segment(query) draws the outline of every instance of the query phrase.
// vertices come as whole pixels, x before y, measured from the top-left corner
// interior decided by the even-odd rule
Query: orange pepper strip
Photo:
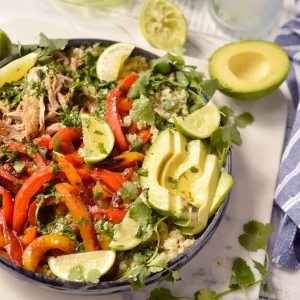
[[[68,254],[76,252],[76,248],[74,242],[65,236],[58,234],[49,234],[38,237],[31,242],[26,248],[23,255],[23,259],[24,267],[29,270],[33,272],[35,271],[42,257],[48,250],[53,249],[59,249]]]
[[[98,250],[98,244],[96,235],[93,224],[92,218],[87,208],[78,196],[75,189],[70,184],[66,183],[60,183],[55,185],[56,190],[61,196],[61,201],[65,202],[65,203],[72,215],[75,222],[77,223],[86,251],[94,251]]]
[[[137,135],[139,139],[140,138],[142,141],[143,139],[143,143],[146,144],[147,144],[147,143],[151,137],[152,135],[149,128],[141,130]]]
[[[110,188],[113,192],[118,192],[122,186],[122,184],[126,182],[128,180],[115,173],[104,169],[94,169],[91,174],[92,178],[95,180],[100,180],[104,184]]]
[[[33,173],[30,177],[26,179],[24,183],[18,192],[15,199],[14,211],[13,216],[13,228],[18,234],[22,230],[27,218],[27,213],[29,206],[30,201],[34,194],[38,192],[42,188],[43,184],[48,182],[52,179],[53,175],[52,167],[48,166],[47,168],[40,169]]]
[[[91,171],[83,168],[76,168],[77,172],[81,178],[85,180],[89,180],[92,179],[91,175]]]
[[[80,156],[79,156],[77,152],[72,152],[74,153],[67,154],[65,155],[65,159],[70,162],[75,166],[79,166],[83,164],[84,162],[84,158]]]
[[[82,187],[82,180],[73,164],[64,158],[57,156],[56,158],[58,162],[58,164],[60,168],[66,175],[68,180],[74,188],[78,189],[79,191]]]
[[[23,248],[22,244],[15,231],[11,230],[7,225],[5,220],[3,211],[1,211],[0,216],[0,222],[2,226],[3,231],[3,235],[5,243],[4,247],[10,259],[18,266],[22,266],[22,262]]]
[[[43,136],[33,139],[33,143],[38,146],[40,147],[44,147],[48,148],[49,147],[49,143],[51,139],[51,136],[49,135],[43,135]]]
[[[26,228],[24,232],[24,235],[21,236],[20,239],[23,245],[26,246],[32,242],[36,237],[37,235],[37,231],[35,227],[31,226],[27,228]]]
[[[5,241],[2,231],[2,227],[1,225],[0,232],[0,249],[3,249],[5,246]]]
[[[7,225],[10,227],[11,227],[13,218],[13,213],[14,205],[13,200],[9,191],[0,186],[0,194],[2,197],[2,201],[4,217]]]

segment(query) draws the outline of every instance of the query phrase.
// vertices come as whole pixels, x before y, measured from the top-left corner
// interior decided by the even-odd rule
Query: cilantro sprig
[[[158,300],[162,299],[167,300],[178,300],[182,299],[199,300],[220,300],[223,296],[236,292],[234,291],[242,290],[246,298],[249,299],[247,293],[248,288],[257,284],[261,284],[264,291],[269,291],[267,276],[269,268],[269,258],[266,251],[268,240],[273,231],[272,224],[266,224],[256,221],[250,221],[243,226],[244,232],[239,237],[240,245],[250,252],[261,250],[265,251],[266,259],[266,266],[257,261],[252,260],[253,264],[251,267],[242,257],[236,257],[233,262],[232,269],[232,274],[228,285],[228,289],[222,292],[218,292],[205,288],[200,289],[194,293],[192,297],[180,297],[173,295],[171,291],[167,288],[161,287],[152,290],[147,300]],[[253,267],[260,273],[260,278],[256,278],[253,272]]]

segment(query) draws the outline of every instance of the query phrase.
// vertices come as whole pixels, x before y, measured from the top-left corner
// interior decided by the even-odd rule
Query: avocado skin
[[[285,80],[289,73],[290,69],[290,62],[287,54],[283,48],[278,45],[268,41],[258,40],[244,40],[244,41],[227,44],[219,48],[213,53],[209,59],[209,64],[208,68],[209,74],[212,79],[216,79],[218,83],[218,87],[219,91],[226,95],[239,100],[254,100],[265,96],[271,93],[277,89]],[[223,82],[215,73],[215,68],[219,67],[221,66],[215,66],[214,61],[214,57],[225,49],[229,47],[239,47],[239,45],[244,43],[248,43],[255,47],[255,43],[265,44],[275,48],[276,46],[277,51],[281,51],[283,60],[285,60],[281,69],[281,76],[278,77],[276,82],[271,85],[266,84],[266,86],[262,89],[255,90],[251,91],[245,91],[241,90],[240,91],[238,87],[234,87]]]

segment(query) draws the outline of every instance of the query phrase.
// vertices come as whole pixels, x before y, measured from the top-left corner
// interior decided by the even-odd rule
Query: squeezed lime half
[[[195,111],[184,119],[181,117],[176,117],[174,120],[175,126],[178,131],[182,133],[189,138],[207,138],[219,127],[220,123],[220,113],[218,108],[212,99],[208,104],[201,108]]]
[[[146,40],[154,47],[166,50],[172,50],[183,45],[185,42],[187,34],[187,23],[184,15],[182,11],[173,1],[167,0],[145,0],[140,13],[140,27],[143,34]]]
[[[135,45],[131,43],[115,43],[104,50],[99,57],[96,65],[96,69],[97,75],[100,80],[110,81],[117,80],[120,69],[126,59],[128,58],[135,47]]]

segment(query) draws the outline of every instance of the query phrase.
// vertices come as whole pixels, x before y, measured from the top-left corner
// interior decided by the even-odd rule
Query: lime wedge
[[[143,34],[146,40],[154,47],[166,50],[172,50],[175,48],[182,46],[185,42],[187,34],[187,23],[183,13],[181,9],[175,4],[169,0],[145,0],[140,13],[140,27]]]
[[[118,77],[119,71],[124,61],[128,58],[135,47],[135,45],[131,43],[115,43],[105,49],[99,57],[96,65],[96,69],[97,75],[100,80],[111,81],[116,80]]]
[[[49,267],[53,274],[59,278],[64,280],[81,281],[95,282],[95,276],[97,280],[101,276],[108,272],[113,265],[115,261],[116,255],[115,251],[107,250],[102,250],[100,251],[96,251],[63,255],[55,257],[48,257],[48,263]]]
[[[133,248],[140,244],[143,240],[140,238],[136,237],[139,229],[140,227],[139,223],[129,217],[129,213],[127,213],[127,214],[121,223],[117,226],[112,240],[110,243],[109,248],[115,250],[119,251],[128,250]]]
[[[107,157],[113,149],[115,138],[112,130],[106,121],[88,114],[82,114],[81,116],[83,132],[84,154],[84,159],[87,164],[92,164],[101,161]]]
[[[0,60],[4,58],[10,54],[12,49],[12,44],[9,38],[5,32],[0,29]]]
[[[34,52],[33,52],[15,60],[6,65],[0,69],[0,87],[7,83],[20,80],[36,63],[38,58],[38,54]]]
[[[191,138],[206,138],[210,136],[219,126],[220,122],[220,113],[218,108],[214,102],[211,99],[208,104],[201,108],[195,111],[184,119],[181,117],[176,117],[174,120],[175,126],[177,130],[183,133],[186,137]]]

